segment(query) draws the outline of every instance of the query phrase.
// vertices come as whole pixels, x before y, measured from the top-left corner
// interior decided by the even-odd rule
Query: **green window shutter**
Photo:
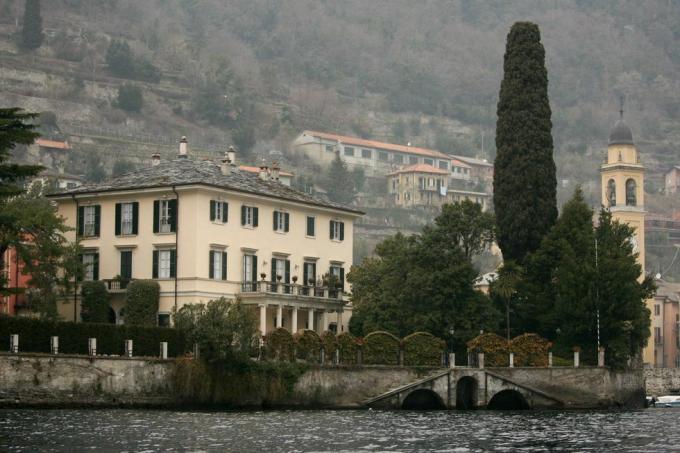
[[[276,282],[276,263],[277,259],[272,259],[271,262],[271,280],[272,282]]]
[[[253,226],[256,227],[258,226],[259,208],[255,207],[252,208],[253,212]]]
[[[121,203],[116,203],[115,206],[115,235],[120,237],[121,233]]]
[[[212,279],[214,278],[214,251],[210,251],[209,254],[209,278]]]
[[[101,206],[99,205],[95,205],[95,236],[98,237],[100,236],[100,232],[101,212]]]
[[[159,251],[154,249],[153,254],[153,261],[152,278],[157,279],[158,277],[159,271],[158,273],[159,267]]]
[[[214,200],[210,200],[210,221],[215,221],[216,217],[216,203]]]
[[[176,232],[177,230],[178,207],[178,199],[173,199],[169,201],[170,226],[170,232]]]
[[[229,222],[228,221],[228,210],[229,204],[226,202],[222,202],[223,221],[225,223]]]
[[[315,218],[313,217],[309,217],[308,215],[307,220],[307,236],[314,237],[315,235]]]
[[[330,223],[330,239],[333,239],[334,221],[331,220]]]
[[[289,260],[285,260],[285,271],[284,282],[286,283],[290,283],[290,262]]]
[[[253,256],[252,263],[252,281],[257,281],[257,276],[258,278],[257,271],[257,256]]]
[[[154,203],[153,224],[153,232],[158,234],[159,230],[160,218],[160,200],[155,200]],[[156,278],[158,277],[153,277]]]
[[[284,216],[284,230],[285,232],[289,232],[290,216],[290,214],[289,213],[285,213]]]
[[[241,208],[241,226],[246,225],[246,213],[247,207],[244,205],[242,205]]]
[[[139,204],[138,202],[134,202],[132,203],[133,209],[133,221],[132,232],[135,236],[136,235],[138,234],[138,230],[139,210]]]
[[[177,274],[177,264],[176,260],[177,256],[176,254],[176,250],[171,250],[170,253],[170,278],[175,278]]]
[[[343,241],[344,239],[344,222],[339,222],[340,228],[340,241]]]
[[[273,214],[273,230],[276,231],[277,231],[278,223],[278,219],[279,213],[278,211],[274,211]]]
[[[221,275],[222,280],[227,280],[227,254],[226,252],[222,252],[222,277]]]
[[[345,281],[345,272],[344,268],[341,267],[340,270],[340,276],[341,288],[344,293]]]
[[[121,251],[120,254],[121,265],[120,268],[120,276],[124,279],[132,279],[132,251]]]
[[[309,284],[308,281],[310,277],[309,276],[308,269],[309,271],[309,263],[303,263],[303,279],[302,284],[303,286],[307,286]]]
[[[85,208],[84,206],[80,206],[79,208],[78,206],[77,221],[77,233],[78,237],[83,235],[84,227],[84,212]]]
[[[99,253],[94,253],[93,256],[93,280],[97,281],[98,279],[99,281]]]

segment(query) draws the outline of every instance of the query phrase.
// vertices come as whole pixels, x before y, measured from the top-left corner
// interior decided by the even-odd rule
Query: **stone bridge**
[[[439,408],[458,409],[486,408],[491,409],[570,408],[629,407],[641,407],[644,403],[644,391],[642,383],[641,371],[614,371],[600,367],[552,367],[548,368],[464,368],[442,369],[426,377],[390,390],[363,401],[364,406],[376,408],[435,409]]]

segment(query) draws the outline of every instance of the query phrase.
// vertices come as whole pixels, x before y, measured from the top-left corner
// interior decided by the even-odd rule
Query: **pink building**
[[[654,349],[654,358],[653,367],[659,367],[675,368],[680,367],[680,339],[679,335],[680,317],[680,284],[669,283],[660,280],[656,282],[658,286],[657,295],[647,303],[651,313],[651,332]]]
[[[667,194],[671,194],[680,193],[680,166],[676,164],[665,176],[665,190]]]

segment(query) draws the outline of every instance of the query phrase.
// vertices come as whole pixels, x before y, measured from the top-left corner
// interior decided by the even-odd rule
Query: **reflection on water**
[[[532,411],[525,412],[451,411],[414,412],[406,411],[263,411],[201,412],[110,409],[104,410],[0,410],[0,451],[53,451],[76,452],[93,449],[100,451],[202,451],[267,452],[324,451],[343,452],[368,451],[426,451],[449,452],[489,451],[665,451],[680,449],[679,411],[671,409],[650,409],[638,411]]]

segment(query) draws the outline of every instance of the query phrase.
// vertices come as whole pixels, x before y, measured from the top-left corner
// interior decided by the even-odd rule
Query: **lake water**
[[[528,411],[524,412],[456,411],[433,411],[427,412],[348,410],[191,412],[179,411],[108,409],[104,410],[0,410],[0,451],[23,452],[46,451],[80,452],[89,450],[138,452],[173,451],[206,452],[218,451],[241,452],[308,452],[425,451],[448,452],[488,451],[680,451],[680,411],[672,409],[650,409],[635,411]]]

